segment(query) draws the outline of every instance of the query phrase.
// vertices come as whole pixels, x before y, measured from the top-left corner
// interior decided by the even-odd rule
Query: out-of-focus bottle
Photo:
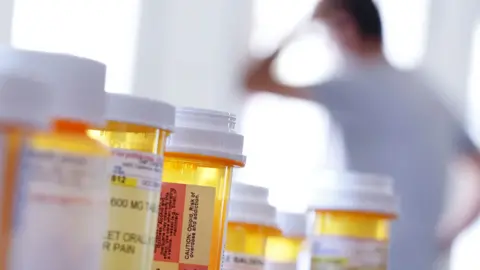
[[[306,225],[306,213],[295,213],[277,212],[277,222],[278,226],[281,231],[281,235],[273,235],[268,237],[266,247],[266,269],[273,270],[293,270],[297,269],[297,260],[305,242],[307,230]]]
[[[23,216],[24,222],[18,237],[15,241],[13,264],[15,270],[35,269],[40,270],[96,270],[100,268],[102,239],[107,227],[108,193],[109,184],[106,180],[106,164],[110,155],[109,149],[101,143],[87,136],[87,130],[104,125],[105,95],[104,89],[106,68],[104,64],[75,56],[0,48],[0,68],[11,68],[32,74],[53,88],[53,100],[52,111],[54,118],[49,132],[36,135],[31,140],[31,148],[29,152],[24,176],[28,184],[28,198]]]
[[[265,253],[267,238],[276,235],[280,235],[276,221],[276,209],[268,203],[268,189],[239,183],[233,183],[232,188],[229,210],[226,245],[224,253],[224,258],[223,269],[228,270],[253,269],[263,269],[265,262]]]
[[[17,73],[10,71],[0,71],[0,191],[1,202],[0,207],[0,270],[10,269],[10,258],[13,238],[21,225],[21,213],[25,199],[26,187],[25,178],[21,176],[24,169],[25,156],[31,136],[46,129],[51,119],[50,108],[52,96],[51,92],[47,85],[25,74]]]
[[[112,155],[108,171],[111,185],[110,190],[110,200],[109,227],[103,238],[103,270],[151,270],[156,232],[163,165],[163,158],[166,139],[173,129],[175,118],[175,108],[167,103],[126,95],[108,93],[106,117],[108,121],[107,126],[102,130],[93,130],[88,133],[93,137],[100,139],[111,147]]]
[[[397,217],[397,200],[393,192],[393,184],[390,178],[381,176],[362,174],[346,174],[333,174],[319,181],[318,186],[312,189],[309,206],[310,210],[309,225],[309,252],[311,256],[310,269],[323,269],[327,267],[334,269],[370,269],[387,270],[387,258],[389,243],[389,228],[390,222]]]
[[[236,118],[232,114],[206,110],[187,108],[177,109],[175,132],[167,140],[159,213],[159,217],[155,247],[153,269],[165,269],[177,264],[184,269],[213,270],[219,270],[222,258],[222,249],[233,168],[244,166],[246,157],[242,155],[243,147],[243,137],[234,131]]]

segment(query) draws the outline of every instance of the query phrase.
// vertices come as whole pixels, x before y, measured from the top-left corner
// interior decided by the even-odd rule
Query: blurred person
[[[388,63],[382,50],[382,24],[378,9],[372,0],[322,0],[317,6],[312,19],[319,20],[325,24],[331,37],[341,53],[344,64],[343,70],[335,78],[322,84],[308,88],[296,88],[281,84],[272,77],[271,69],[282,48],[280,48],[269,57],[251,63],[244,79],[245,87],[251,93],[263,91],[287,96],[311,100],[325,106],[332,117],[342,129],[348,169],[353,171],[385,174],[394,177],[396,193],[401,196],[400,217],[392,226],[389,270],[423,270],[432,269],[443,248],[448,249],[454,238],[474,221],[480,212],[480,181],[475,182],[477,192],[474,200],[461,219],[439,225],[445,199],[448,164],[455,158],[461,157],[470,160],[480,168],[480,157],[476,147],[467,135],[462,124],[436,94],[434,89],[416,73],[396,70]]]

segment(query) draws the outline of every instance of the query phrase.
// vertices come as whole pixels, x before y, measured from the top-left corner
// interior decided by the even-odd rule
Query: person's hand
[[[269,90],[264,88],[278,87],[274,81],[270,73],[271,69],[282,50],[298,37],[301,30],[304,30],[306,23],[305,24],[306,18],[297,24],[293,29],[293,31],[279,42],[277,49],[271,54],[267,57],[262,58],[250,57],[247,61],[245,65],[244,75],[244,89],[249,93],[254,93],[266,90]]]
[[[279,45],[276,51],[266,58],[260,59],[251,58],[245,65],[244,71],[242,75],[243,79],[243,90],[247,93],[267,92],[284,96],[305,99],[310,99],[311,96],[309,91],[302,91],[297,88],[285,85],[275,80],[271,74],[271,70],[276,60],[284,47],[289,45],[293,39],[297,38],[301,30],[305,30],[305,20],[302,20],[294,29],[291,34],[285,37]]]
[[[278,52],[275,53],[266,58],[257,58],[251,57],[246,64],[245,73],[243,74],[244,78],[244,88],[247,93],[251,94],[263,91],[262,86],[268,83],[271,79],[270,70],[278,55]]]

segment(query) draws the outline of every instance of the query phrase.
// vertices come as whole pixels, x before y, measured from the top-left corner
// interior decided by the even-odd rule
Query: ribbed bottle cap
[[[186,153],[210,156],[232,160],[243,165],[246,159],[243,154],[243,136],[235,133],[235,125],[236,117],[229,113],[207,110],[191,108],[178,108],[176,112],[175,133],[168,138],[167,143],[166,152],[173,152]]]
[[[52,92],[54,90],[52,112],[56,118],[64,118],[84,122],[97,127],[105,125],[104,115],[105,111],[105,93],[104,88],[105,84],[106,66],[99,62],[70,55],[20,50],[5,46],[0,48],[0,71],[4,71],[25,74],[43,81],[52,87]]]
[[[355,173],[336,173],[331,172],[322,174],[316,182],[314,186],[310,188],[309,201],[309,208],[312,210],[333,210],[352,211],[367,212],[396,215],[398,211],[398,198],[394,195],[393,186],[393,181],[390,177],[378,175]]]
[[[106,119],[115,121],[124,122],[158,128],[170,131],[173,131],[175,122],[175,107],[167,103],[155,100],[122,94],[107,93]]]
[[[228,221],[235,222],[260,225],[272,227],[277,227],[276,214],[276,209],[268,203],[268,196],[269,194],[268,189],[261,187],[248,185],[236,182],[232,183],[229,205]]]

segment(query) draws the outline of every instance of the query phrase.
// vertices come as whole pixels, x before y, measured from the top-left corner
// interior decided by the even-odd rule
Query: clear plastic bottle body
[[[21,206],[23,211],[21,233],[15,238],[13,262],[13,268],[18,270],[37,269],[61,270],[66,268],[78,270],[99,269],[101,257],[101,237],[107,225],[106,219],[108,196],[108,185],[104,183],[105,167],[110,153],[107,147],[101,143],[87,136],[87,125],[82,123],[68,120],[56,120],[51,131],[37,134],[31,137],[25,165],[28,169],[22,172],[22,176],[28,183],[28,202]]]
[[[166,217],[168,209],[163,207],[160,211],[160,217],[157,232],[157,240],[154,257],[154,267],[161,268],[162,263],[177,262],[175,263],[196,265],[201,269],[220,270],[227,213],[227,207],[229,199],[233,167],[237,165],[230,160],[198,155],[181,153],[167,153],[164,165],[161,204],[168,204],[167,197],[171,197],[169,190],[182,190],[181,184],[185,186],[186,192],[178,201],[185,199],[185,211],[180,209],[177,213],[185,219],[189,219],[189,201],[188,197],[192,192],[200,194],[200,203],[205,206],[198,210],[198,219],[196,219],[195,229],[190,230],[200,232],[196,234],[195,255],[191,256],[184,254],[185,246],[190,241],[186,236],[188,228],[181,233],[182,229],[178,227],[177,234],[182,234],[181,239],[173,240],[173,253],[178,255],[168,256],[161,253],[163,243],[158,237],[170,226]]]
[[[171,132],[153,127],[116,121],[109,121],[103,130],[91,130],[88,132],[89,136],[101,141],[110,147],[144,152],[163,156],[165,147],[165,140]]]
[[[269,192],[267,188],[246,184],[239,182],[234,182],[232,186],[231,197],[229,205],[228,221],[226,235],[226,241],[222,269],[227,270],[255,269],[262,270],[265,265],[265,260],[266,244],[268,237],[275,235],[281,235],[276,218],[278,213],[275,208],[268,203]]]
[[[289,270],[302,269],[297,263],[300,259],[301,252],[304,248],[307,231],[306,221],[307,215],[304,213],[295,213],[278,211],[276,218],[278,226],[281,231],[281,235],[275,235],[268,237],[266,249],[266,269],[269,270],[273,269],[276,270]]]
[[[381,270],[387,270],[387,261],[390,221],[396,217],[389,214],[354,211],[338,211],[318,210],[312,212],[313,218],[312,230],[313,236],[313,245],[311,249],[312,254],[311,269],[327,265],[334,266],[351,267],[351,269],[365,269],[363,267]],[[332,254],[331,250],[335,250]]]
[[[109,121],[104,130],[89,130],[89,135],[106,143],[112,150],[112,156],[109,171],[110,185],[110,196],[109,227],[103,237],[103,270],[128,270],[135,269],[150,270],[154,251],[154,245],[158,216],[158,208],[165,142],[170,132],[162,129],[147,126],[115,121]],[[124,179],[114,171],[119,168],[125,172]],[[157,163],[141,163],[151,157]],[[143,168],[132,171],[131,167]],[[146,185],[139,182],[150,183]],[[155,167],[145,167],[150,165]]]
[[[228,222],[227,233],[226,238],[227,236],[225,251],[231,254],[245,255],[251,257],[256,257],[263,261],[266,254],[266,246],[268,237],[280,235],[280,231],[276,228],[260,225],[235,222]],[[263,263],[262,265],[254,265],[258,267],[263,267]]]
[[[314,235],[321,235],[338,236],[351,237],[365,239],[369,239],[377,241],[388,241],[389,237],[389,229],[390,221],[393,217],[389,215],[371,213],[340,211],[315,211],[314,231]]]
[[[281,235],[272,235],[274,236],[269,236],[267,240],[265,257],[268,264],[288,264],[292,265],[292,269],[296,269],[296,264],[298,256],[303,247],[304,242],[306,238],[300,237],[289,237]]]

